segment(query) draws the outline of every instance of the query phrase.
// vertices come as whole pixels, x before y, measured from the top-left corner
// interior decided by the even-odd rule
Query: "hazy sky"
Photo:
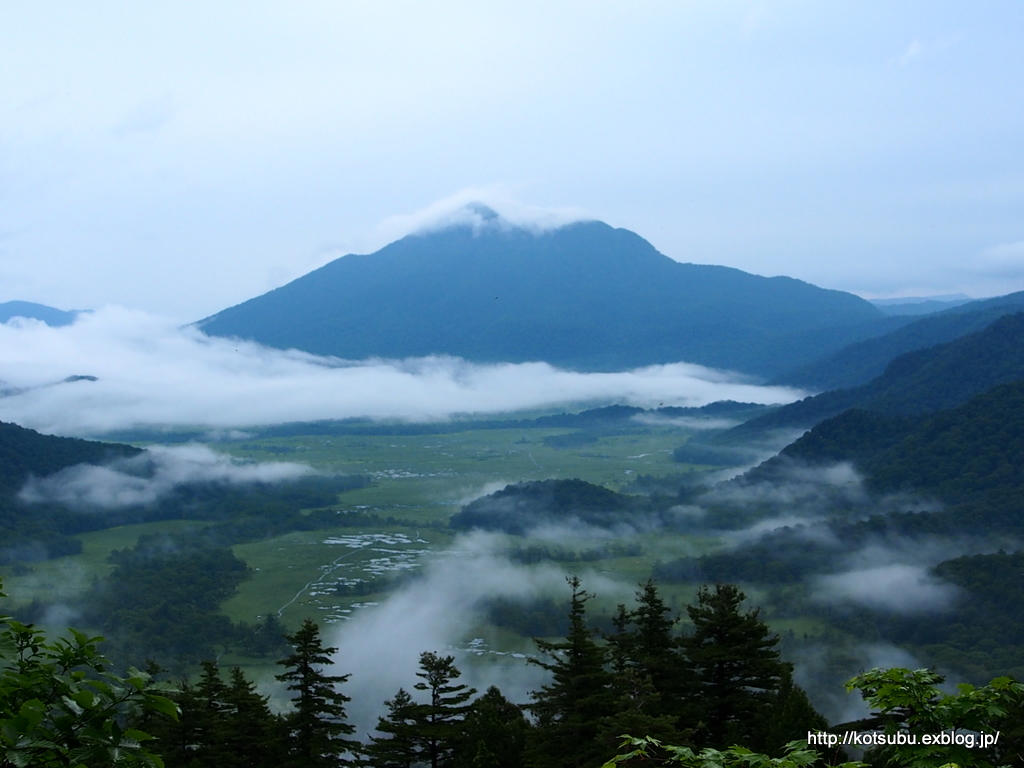
[[[792,276],[873,296],[963,292],[979,296],[1024,289],[1024,5],[1017,2],[723,2],[291,2],[0,2],[0,301],[24,299],[69,309],[115,303],[191,321],[282,284],[343,253],[372,251],[404,232],[423,215],[472,198],[519,201],[528,210],[567,209],[636,231],[672,258]]]

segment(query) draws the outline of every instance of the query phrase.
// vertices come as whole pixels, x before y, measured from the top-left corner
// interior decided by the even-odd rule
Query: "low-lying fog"
[[[395,360],[346,361],[294,351],[279,351],[248,342],[210,337],[161,317],[113,306],[83,315],[72,325],[54,329],[38,321],[18,319],[0,325],[0,419],[50,433],[85,436],[132,427],[224,428],[353,417],[438,420],[457,414],[487,414],[527,409],[617,402],[640,406],[699,406],[719,399],[776,404],[790,402],[805,394],[789,388],[759,386],[739,375],[681,362],[613,373],[582,373],[560,370],[545,363],[477,365],[450,356]]]
[[[83,436],[136,427],[226,430],[285,422],[356,417],[437,421],[459,414],[494,414],[519,410],[624,403],[641,406],[698,406],[719,400],[787,403],[805,394],[792,389],[759,386],[738,375],[680,362],[615,373],[582,373],[560,370],[544,363],[479,365],[448,357],[401,360],[344,361],[207,336],[159,317],[114,306],[83,315],[72,325],[54,329],[38,321],[15,320],[0,326],[0,419],[47,432]],[[853,466],[842,464],[825,467],[791,467],[770,482],[726,482],[674,509],[685,523],[717,538],[726,549],[743,549],[785,529],[789,537],[835,549],[829,572],[811,573],[805,583],[812,601],[868,607],[880,611],[940,613],[957,599],[957,590],[933,577],[929,568],[947,556],[995,549],[993,541],[938,540],[926,542],[879,539],[847,545],[836,540],[826,521],[839,509],[848,519],[908,506],[905,499],[871,499]],[[477,623],[485,599],[542,596],[567,598],[562,569],[554,564],[528,567],[510,561],[491,535],[461,536],[449,552],[438,552],[424,573],[377,606],[330,630],[327,641],[339,646],[338,672],[353,674],[347,692],[362,704],[352,713],[361,730],[371,728],[385,698],[414,683],[419,652],[457,649]],[[282,481],[309,473],[308,466],[282,463],[247,465],[196,446],[157,450],[104,467],[77,467],[25,487],[25,501],[59,501],[74,508],[97,509],[152,502],[183,483],[205,481],[235,484]],[[518,702],[543,681],[542,670],[506,655],[494,663],[465,665],[466,680],[479,688],[495,682]],[[859,704],[813,683],[822,676],[811,653],[798,664],[798,677],[833,718],[861,708]],[[585,588],[627,603],[635,586],[589,571]],[[755,518],[725,531],[717,526],[716,511],[722,507],[760,509]],[[898,649],[882,645],[862,648],[865,663],[914,661]],[[538,529],[526,537],[541,542],[551,540],[550,532]],[[683,420],[682,428],[709,427]],[[726,479],[735,469],[707,480]],[[473,494],[498,491],[498,484]]]

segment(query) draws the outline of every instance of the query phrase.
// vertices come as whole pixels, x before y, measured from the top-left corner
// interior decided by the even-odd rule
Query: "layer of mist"
[[[101,466],[82,464],[73,466],[43,478],[30,478],[20,493],[20,499],[30,503],[59,503],[78,510],[100,510],[152,505],[182,486],[200,483],[210,483],[229,486],[275,483],[296,479],[315,473],[310,467],[301,464],[282,462],[243,462],[213,451],[201,444],[171,447],[153,446],[140,455]]]
[[[483,603],[492,598],[528,599],[547,596],[569,605],[564,570],[549,564],[527,567],[513,563],[500,551],[504,537],[475,533],[459,536],[448,550],[434,553],[422,577],[409,583],[378,606],[361,609],[352,619],[327,633],[328,644],[337,647],[335,674],[352,674],[344,690],[353,700],[349,708],[349,719],[355,724],[361,737],[371,730],[384,710],[383,703],[401,687],[413,692],[420,653],[430,651],[454,655],[463,675],[460,680],[482,691],[494,684],[512,701],[527,703],[528,693],[546,682],[546,672],[526,662],[525,654],[490,651],[485,661],[478,657],[482,650],[468,651],[465,645],[483,620]],[[582,572],[581,577],[588,592],[627,601],[634,589],[593,572]],[[473,663],[466,663],[470,655],[477,657]]]
[[[804,394],[791,388],[759,386],[738,375],[681,362],[616,373],[581,373],[557,369],[545,363],[479,365],[448,357],[395,360],[348,361],[262,347],[254,343],[209,337],[190,327],[181,328],[168,319],[117,307],[107,307],[79,317],[74,324],[57,329],[36,321],[17,320],[0,326],[0,376],[12,394],[0,398],[0,419],[47,432],[72,435],[97,435],[110,430],[143,427],[178,427],[216,429],[354,417],[431,421],[462,414],[481,414],[615,402],[646,407],[662,405],[697,406],[724,399],[763,403],[789,403]]]

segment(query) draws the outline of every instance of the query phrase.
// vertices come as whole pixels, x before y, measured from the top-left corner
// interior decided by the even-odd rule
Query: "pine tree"
[[[622,604],[612,622],[616,630],[608,639],[617,697],[616,714],[605,722],[602,729],[602,739],[610,751],[618,747],[622,733],[643,733],[669,743],[686,742],[684,693],[687,688],[688,671],[673,630],[678,620],[670,616],[671,611],[661,598],[653,581],[649,579],[636,593],[637,607],[630,611]]]
[[[284,717],[288,740],[288,753],[282,765],[309,768],[350,763],[341,756],[359,747],[357,743],[343,737],[354,732],[355,728],[346,722],[345,704],[351,699],[335,689],[350,677],[325,675],[320,669],[333,663],[330,656],[338,648],[323,648],[318,625],[308,618],[296,633],[286,636],[294,649],[292,654],[278,662],[287,671],[276,676],[277,680],[289,683],[287,690],[295,692],[293,702],[294,710]]]
[[[606,653],[597,643],[586,623],[585,604],[592,596],[581,588],[580,580],[575,576],[567,579],[571,589],[569,634],[563,642],[535,641],[540,651],[549,657],[551,661],[530,660],[552,673],[552,682],[531,694],[534,702],[527,707],[536,717],[536,725],[527,744],[527,763],[536,768],[551,768],[578,767],[601,764],[606,756],[604,746],[598,741],[602,720],[613,715],[616,708],[616,697],[612,684],[612,675],[605,669]]]
[[[268,704],[269,697],[258,694],[254,683],[247,679],[238,667],[231,667],[230,682],[224,693],[224,701],[230,708],[231,713],[225,738],[226,747],[236,758],[238,764],[247,768],[276,768],[285,754],[284,733],[281,720],[271,713]]]
[[[683,715],[680,703],[690,683],[686,662],[680,651],[678,639],[674,632],[678,620],[671,617],[671,610],[661,598],[653,580],[648,580],[636,594],[637,608],[628,611],[622,604],[614,621],[616,632],[608,638],[616,674],[629,682],[628,687],[635,688],[640,681],[649,680],[649,686],[658,699],[644,709],[652,716],[671,715],[678,718]]]
[[[385,701],[388,711],[387,715],[379,718],[375,731],[386,736],[370,736],[370,743],[363,748],[364,762],[374,768],[411,768],[420,761],[420,752],[415,736],[417,722],[414,716],[415,702],[407,691],[401,688],[392,699]]]
[[[196,747],[201,741],[204,730],[201,701],[194,687],[186,679],[178,684],[177,690],[167,695],[179,709],[179,715],[176,720],[163,722],[157,721],[147,723],[148,730],[154,737],[152,744],[154,751],[160,754],[166,766],[177,768],[198,765],[195,757]]]
[[[176,721],[162,723],[158,721],[151,724],[156,751],[162,755],[166,765],[176,768],[204,768],[208,766],[231,768],[237,764],[232,753],[226,746],[229,713],[222,697],[226,689],[220,678],[215,663],[211,661],[203,661],[201,678],[195,686],[183,679],[170,697],[178,706],[180,713]]]
[[[782,755],[786,744],[806,737],[808,731],[824,731],[830,726],[825,717],[815,710],[805,692],[793,680],[791,664],[785,663],[779,687],[770,704],[768,717],[762,723],[761,733],[758,738],[761,743],[760,749],[773,756]],[[837,750],[834,758],[839,758],[841,753]]]
[[[526,740],[530,725],[519,706],[509,701],[496,686],[492,686],[474,701],[462,724],[463,737],[457,748],[455,764],[458,768],[522,768]]]
[[[717,583],[713,591],[704,586],[698,591],[697,604],[686,607],[695,632],[681,640],[693,677],[689,698],[699,716],[704,745],[719,748],[740,744],[757,750],[761,747],[763,721],[767,717],[786,670],[776,647],[780,639],[771,633],[760,617],[759,608],[741,612],[745,594],[735,585]]]
[[[454,658],[450,656],[443,657],[431,652],[426,652],[420,655],[420,671],[416,675],[422,680],[413,687],[429,694],[429,703],[414,707],[414,716],[417,722],[417,737],[422,747],[422,754],[432,768],[442,768],[451,764],[457,743],[461,736],[461,724],[471,707],[466,703],[477,691],[463,684],[452,683],[462,674],[454,665]]]

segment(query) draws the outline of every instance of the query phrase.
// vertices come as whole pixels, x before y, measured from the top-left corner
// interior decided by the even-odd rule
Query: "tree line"
[[[613,633],[600,642],[585,622],[588,593],[572,578],[568,633],[562,641],[538,642],[543,657],[533,661],[551,672],[550,680],[522,707],[509,701],[494,686],[481,695],[461,681],[453,657],[424,651],[411,691],[401,687],[387,702],[374,734],[361,743],[347,719],[344,685],[349,676],[329,674],[337,648],[324,647],[318,626],[309,619],[287,639],[290,649],[277,676],[292,696],[290,710],[279,715],[237,667],[224,674],[212,660],[204,662],[197,682],[155,683],[159,669],[129,670],[122,678],[110,672],[93,639],[71,629],[68,637],[49,641],[35,628],[0,615],[0,768],[108,767],[151,768],[318,768],[323,765],[368,768],[559,768],[652,766],[778,768],[838,764],[846,758],[826,743],[838,741],[844,729],[871,731],[885,738],[866,752],[867,763],[842,762],[845,768],[876,766],[995,766],[1019,762],[1024,754],[1024,686],[1006,677],[946,695],[941,677],[925,670],[872,670],[851,681],[846,688],[859,691],[874,711],[868,719],[829,728],[792,681],[790,666],[779,659],[774,638],[754,610],[742,610],[743,593],[731,584],[702,589],[687,611],[695,630],[680,636],[652,581],[640,587],[635,608],[620,606]],[[922,732],[951,734],[946,743],[926,746],[910,738]],[[1002,742],[980,745],[980,737],[1002,728]],[[801,739],[817,730],[814,749]]]
[[[723,748],[738,742],[771,754],[781,754],[787,743],[827,724],[792,680],[792,666],[780,659],[777,642],[756,609],[743,610],[744,593],[731,584],[702,589],[687,611],[694,631],[683,635],[652,581],[640,587],[634,607],[619,606],[612,632],[601,638],[587,622],[586,606],[591,597],[576,577],[569,579],[568,629],[563,640],[538,642],[539,657],[529,660],[550,672],[550,682],[533,692],[525,705],[514,704],[494,686],[481,694],[463,682],[453,656],[429,650],[420,655],[417,676],[387,700],[374,732],[360,742],[346,716],[345,675],[329,674],[335,649],[324,646],[318,626],[309,620],[286,639],[293,651],[278,663],[285,669],[278,677],[293,695],[291,711],[278,716],[237,668],[230,670],[227,679],[212,661],[204,661],[198,682],[181,681],[167,696],[181,708],[177,721],[151,717],[143,729],[155,737],[151,745],[169,767],[312,766],[347,764],[376,768],[477,768],[551,768],[597,766],[614,753],[623,732],[640,733],[695,748]]]

